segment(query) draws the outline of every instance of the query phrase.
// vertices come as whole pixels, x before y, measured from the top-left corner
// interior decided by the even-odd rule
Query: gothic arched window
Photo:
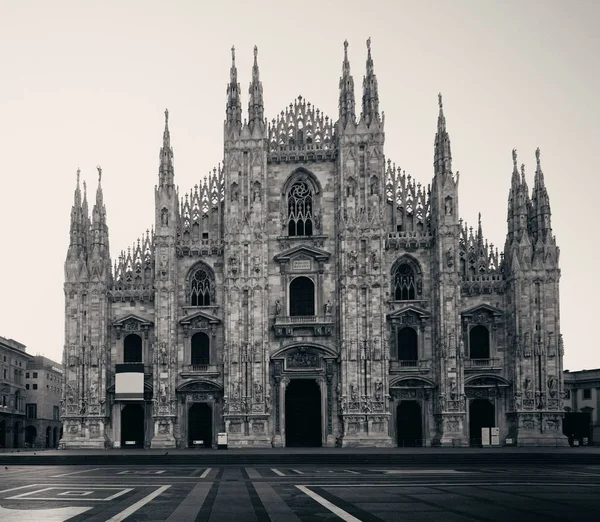
[[[472,327],[469,333],[469,355],[471,359],[490,359],[490,345],[489,330],[484,326],[478,325],[473,327]]]
[[[192,276],[190,284],[190,300],[191,306],[209,306],[211,303],[211,280],[207,271],[203,269],[199,269]]]
[[[308,184],[304,181],[296,181],[290,189],[287,195],[287,209],[288,231],[289,236],[313,236],[313,194]]]
[[[404,327],[399,330],[397,336],[397,356],[398,360],[413,361],[418,361],[418,336],[416,330],[410,327]]]
[[[396,268],[393,281],[394,287],[394,300],[399,301],[412,300],[416,300],[416,288],[415,273],[412,267],[407,263],[402,263]]]
[[[312,280],[307,277],[297,277],[292,280],[289,289],[289,316],[315,316],[315,305],[314,301],[315,297],[315,286]]]
[[[138,363],[143,362],[142,351],[142,340],[140,336],[136,334],[130,334],[125,337],[124,341],[123,362],[126,363]]]
[[[191,365],[210,365],[210,343],[208,335],[202,332],[198,332],[193,335],[191,339]]]

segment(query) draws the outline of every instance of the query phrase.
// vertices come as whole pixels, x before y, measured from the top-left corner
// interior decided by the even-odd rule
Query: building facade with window
[[[184,196],[176,188],[167,111],[160,157],[153,229],[111,263],[100,167],[98,187],[91,215],[77,179],[65,269],[66,332],[64,352],[65,380],[63,411],[64,447],[138,446],[162,447],[214,445],[218,432],[227,432],[230,447],[313,446],[467,445],[480,442],[482,427],[499,427],[501,440],[556,444],[562,437],[563,346],[559,320],[559,252],[551,229],[549,204],[538,149],[532,193],[514,150],[504,254],[487,243],[480,222],[475,232],[459,218],[458,173],[453,172],[448,129],[440,95],[431,184],[427,187],[397,168],[384,153],[384,120],[379,108],[378,86],[369,42],[360,113],[356,110],[354,83],[345,45],[339,92],[339,113],[335,122],[300,96],[270,122],[266,119],[256,50],[249,91],[248,111],[244,118],[234,54],[227,89],[223,163]]]
[[[26,346],[12,339],[0,337],[0,449],[11,448],[20,448],[24,446],[26,407],[26,395],[25,378],[26,368],[31,356],[26,353]]]
[[[42,355],[36,355],[31,358],[27,365],[27,369],[25,373],[26,400],[25,409],[26,413],[25,426],[25,443],[27,447],[38,448],[54,448],[58,446],[62,432],[62,424],[60,418],[60,409],[63,385],[63,372],[62,365]]]
[[[588,444],[600,445],[600,369],[593,370],[565,371],[564,376],[565,395],[564,406],[565,412],[564,431],[566,435],[573,436],[582,443],[587,438]]]

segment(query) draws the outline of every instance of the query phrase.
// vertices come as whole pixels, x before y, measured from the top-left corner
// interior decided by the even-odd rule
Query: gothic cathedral
[[[549,201],[537,149],[533,191],[530,196],[523,165],[519,170],[515,149],[508,205],[508,228],[503,255],[483,238],[481,219],[475,232],[459,218],[458,172],[453,172],[450,143],[440,95],[432,182],[426,188],[399,169],[384,155],[384,118],[379,109],[378,88],[369,40],[360,115],[356,115],[354,83],[345,46],[336,123],[300,96],[269,123],[264,114],[263,92],[255,48],[247,116],[243,118],[234,52],[227,92],[223,164],[181,198],[175,180],[167,111],[155,198],[155,226],[111,264],[100,168],[96,198],[90,217],[84,183],[82,195],[78,172],[65,268],[65,381],[62,414],[64,429],[61,447],[214,447],[225,432],[229,447],[481,445],[483,428],[496,428],[501,442],[511,439],[514,444],[562,444],[563,345],[559,322],[559,251],[551,230]]]

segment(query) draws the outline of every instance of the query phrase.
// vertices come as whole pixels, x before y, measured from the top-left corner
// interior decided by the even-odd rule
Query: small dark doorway
[[[397,425],[397,442],[399,447],[417,447],[422,445],[422,415],[420,402],[415,401],[403,401],[398,404],[396,421]]]
[[[51,427],[48,426],[46,429],[46,441],[45,446],[46,448],[50,448],[52,444],[51,433]]]
[[[320,447],[322,443],[321,408],[321,393],[317,382],[312,379],[293,379],[286,388],[285,401],[285,430],[287,447]]]
[[[204,403],[195,403],[188,409],[188,445],[191,447],[212,447],[212,410],[208,404]],[[197,441],[204,441],[200,446]]]
[[[469,410],[469,421],[470,443],[471,446],[477,446],[482,444],[482,434],[481,429],[494,427],[496,426],[495,417],[495,407],[493,403],[486,399],[474,399],[470,401]]]
[[[126,404],[121,411],[121,448],[143,448],[145,437],[145,417],[143,405],[139,404]]]
[[[59,444],[58,429],[56,426],[53,430],[53,447],[57,448]]]
[[[37,435],[37,431],[35,427],[33,426],[27,426],[25,430],[25,443],[30,447],[34,447],[36,442]]]
[[[20,446],[20,439],[21,425],[18,421],[14,424],[13,431],[13,448],[19,448]]]

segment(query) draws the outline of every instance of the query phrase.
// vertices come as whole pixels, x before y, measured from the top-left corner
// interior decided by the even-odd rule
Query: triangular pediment
[[[320,262],[328,260],[331,255],[329,252],[310,246],[304,245],[297,245],[275,256],[274,260],[279,263],[287,263],[293,258],[301,256],[306,256]]]
[[[424,310],[413,305],[406,305],[397,310],[391,312],[386,316],[390,319],[400,318],[406,315],[414,315],[421,319],[429,318],[429,314]]]
[[[221,320],[209,312],[204,310],[200,310],[190,315],[186,316],[180,320],[180,324],[189,326],[193,323],[196,323],[204,321],[209,324],[219,324]]]
[[[140,327],[143,326],[147,327],[153,325],[153,322],[141,317],[134,314],[129,314],[112,322],[114,327],[119,326],[124,327],[128,325],[133,325],[137,323]]]
[[[486,304],[481,304],[470,308],[460,313],[464,317],[473,316],[473,315],[485,313],[493,316],[498,317],[503,315],[503,311],[493,306]]]

